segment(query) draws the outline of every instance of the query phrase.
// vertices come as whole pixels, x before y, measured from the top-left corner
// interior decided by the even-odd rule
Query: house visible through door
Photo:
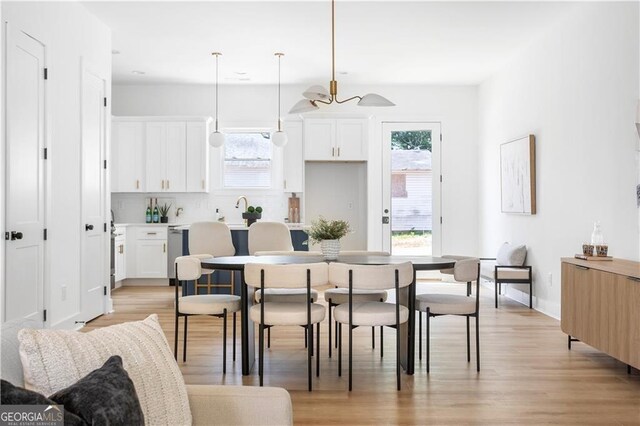
[[[45,175],[45,45],[7,23],[6,27],[6,72],[5,76],[6,98],[6,195],[5,274],[4,321],[20,318],[27,318],[43,324],[45,320],[44,301],[45,187],[44,183]]]
[[[440,255],[440,229],[440,123],[402,123],[384,122],[383,130],[383,219],[383,249],[395,255]]]

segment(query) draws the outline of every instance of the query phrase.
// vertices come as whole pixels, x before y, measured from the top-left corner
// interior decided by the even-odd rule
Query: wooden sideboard
[[[627,260],[615,259],[611,261],[586,261],[573,258],[562,258],[562,266],[561,327],[563,332],[633,367],[640,369],[640,263]]]

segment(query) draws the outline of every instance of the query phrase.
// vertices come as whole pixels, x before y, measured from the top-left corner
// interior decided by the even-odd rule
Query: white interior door
[[[440,124],[425,122],[385,122],[382,126],[383,205],[382,220],[383,250],[398,255],[430,255],[439,256],[441,252],[441,238],[440,145]]]
[[[5,277],[4,320],[26,318],[44,322],[44,253],[45,203],[44,183],[45,87],[44,83],[45,51],[44,45],[21,31],[7,24],[6,51],[6,196]]]
[[[104,313],[104,289],[109,281],[109,274],[107,268],[107,235],[104,225],[107,221],[105,210],[106,197],[104,160],[105,153],[106,120],[104,103],[105,93],[105,80],[83,66],[82,83],[82,184],[82,214],[83,220],[81,262],[82,290],[81,303],[84,321],[88,321]]]

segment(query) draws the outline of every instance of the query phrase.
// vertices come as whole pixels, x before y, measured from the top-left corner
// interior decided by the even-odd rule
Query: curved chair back
[[[446,258],[456,260],[456,261],[466,259],[471,259],[473,258],[469,256],[451,255],[443,255],[442,258]],[[453,275],[454,275],[454,268],[452,267],[453,268],[441,269],[440,268],[440,273],[444,274]]]
[[[208,254],[214,257],[225,256],[231,256],[235,255],[235,248],[232,241],[230,228],[225,224],[220,222],[206,221],[208,222],[196,222],[191,225],[189,231],[189,253],[193,255],[200,254]]]
[[[255,222],[249,227],[248,234],[248,246],[249,254],[252,255],[259,251],[293,251],[293,246],[289,228],[284,223],[276,222]]]
[[[262,274],[264,271],[264,288],[306,288],[307,284],[307,274],[310,273],[310,283],[311,287],[326,285],[328,281],[328,267],[326,263],[322,262],[320,263],[278,265],[254,263],[248,263],[245,267],[245,280],[247,284],[253,287],[261,287],[262,283]]]
[[[453,269],[454,280],[460,282],[470,282],[479,280],[480,268],[480,262],[478,258],[464,258],[456,261],[455,265]]]
[[[352,273],[352,281],[353,289],[360,289],[379,290],[395,288],[396,284],[396,271],[398,271],[398,288],[406,287],[413,282],[413,266],[410,262],[388,265],[359,265],[339,263],[334,262],[329,265],[329,282],[337,287],[348,288],[350,283],[349,274]]]
[[[198,280],[201,275],[201,264],[200,259],[190,256],[182,256],[176,258],[175,262],[176,274],[176,278],[180,281],[187,281]]]

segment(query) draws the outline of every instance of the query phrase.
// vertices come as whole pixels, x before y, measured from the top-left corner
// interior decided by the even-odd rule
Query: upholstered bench
[[[480,274],[482,279],[494,282],[495,288],[495,308],[498,308],[498,296],[501,291],[502,284],[529,284],[529,308],[532,309],[532,270],[531,266],[524,265],[526,260],[527,250],[526,245],[515,245],[505,242],[500,248],[496,258],[481,258],[481,269]]]

